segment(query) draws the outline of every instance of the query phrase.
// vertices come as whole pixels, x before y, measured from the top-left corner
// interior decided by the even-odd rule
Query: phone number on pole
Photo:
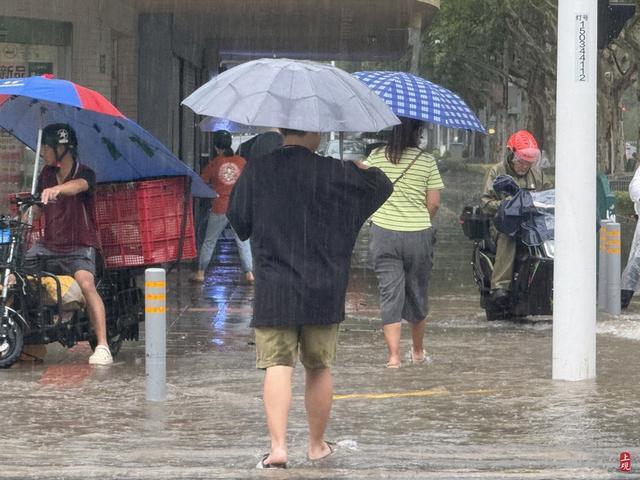
[[[589,28],[589,19],[587,14],[577,14],[575,18],[576,23],[575,38],[576,42],[575,47],[576,64],[575,73],[575,78],[576,82],[588,82],[588,50]]]

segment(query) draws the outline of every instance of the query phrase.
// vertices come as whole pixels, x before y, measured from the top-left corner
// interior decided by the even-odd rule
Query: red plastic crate
[[[172,177],[161,179],[122,183],[102,184],[97,185],[95,198],[96,202],[95,214],[99,238],[101,242],[105,264],[109,268],[136,267],[174,261],[177,260],[184,206],[185,177]],[[197,256],[191,198],[189,198],[181,259],[192,259]],[[42,237],[41,223],[39,219],[33,227],[28,245]],[[10,198],[16,195],[11,193]]]
[[[177,260],[184,206],[185,177],[173,177],[164,179],[112,184],[98,184],[96,195],[96,219],[105,261],[108,268],[116,268],[157,264]],[[182,254],[182,259],[191,259],[197,257],[191,200],[189,198]]]

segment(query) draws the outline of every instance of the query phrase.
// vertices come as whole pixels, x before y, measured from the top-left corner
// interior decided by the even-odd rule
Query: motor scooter
[[[512,282],[507,300],[498,304],[491,299],[491,280],[496,254],[496,243],[490,231],[491,217],[484,213],[479,206],[465,206],[460,217],[460,222],[466,237],[474,242],[471,257],[472,273],[480,294],[480,305],[485,310],[487,320],[518,319],[533,315],[551,315],[553,310],[553,283],[554,239],[544,240],[540,245],[528,246],[523,243],[519,235],[516,238],[517,243]],[[553,226],[554,214],[553,205],[538,204],[538,207],[545,216],[546,222]]]
[[[84,299],[79,288],[72,277],[56,275],[40,269],[34,273],[25,271],[23,262],[32,226],[23,220],[26,209],[41,202],[37,196],[27,195],[13,199],[17,207],[18,217],[0,216],[0,284],[2,289],[0,293],[0,368],[7,368],[17,361],[25,345],[45,344],[57,342],[68,348],[80,341],[88,341],[94,350],[97,343],[91,327],[88,314],[84,307]],[[140,322],[144,320],[143,294],[135,278],[142,273],[132,269],[114,269],[98,268],[96,275],[96,287],[105,304],[107,336],[112,356],[117,354],[124,340],[138,340]]]

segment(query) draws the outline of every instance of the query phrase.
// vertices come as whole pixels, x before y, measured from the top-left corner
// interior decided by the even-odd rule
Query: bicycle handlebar
[[[24,212],[30,207],[35,205],[38,206],[42,206],[43,203],[39,194],[29,194],[27,195],[17,196],[10,202],[15,204],[20,212]]]

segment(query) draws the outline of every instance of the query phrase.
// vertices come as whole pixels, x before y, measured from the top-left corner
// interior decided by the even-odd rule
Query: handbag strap
[[[416,155],[410,163],[404,170],[392,183],[395,187],[395,185],[398,181],[402,179],[407,172],[413,165],[422,153],[424,153],[420,149],[417,155]]]

